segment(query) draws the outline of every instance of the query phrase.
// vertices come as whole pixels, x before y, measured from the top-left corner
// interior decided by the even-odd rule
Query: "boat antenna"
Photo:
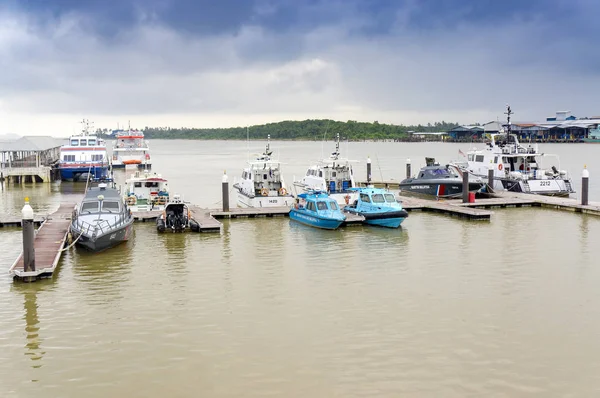
[[[250,160],[249,147],[249,126],[246,127],[247,137],[247,158],[248,162]]]
[[[330,120],[327,120],[326,128],[324,134],[322,142],[322,151],[321,158],[324,159],[325,159],[324,154],[324,142],[326,138],[326,135],[328,128]]]
[[[383,182],[384,181],[382,171],[380,164],[380,161],[379,161],[377,153],[375,154],[378,167],[378,168],[380,172],[381,182]]]
[[[508,143],[509,136],[511,132],[511,122],[510,120],[513,113],[509,104],[507,104],[507,110],[505,113],[507,116],[507,126],[506,139]]]

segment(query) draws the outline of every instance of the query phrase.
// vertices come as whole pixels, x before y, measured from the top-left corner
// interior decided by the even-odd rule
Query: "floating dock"
[[[18,279],[25,279],[49,277],[54,273],[58,265],[67,236],[71,220],[71,216],[75,207],[75,203],[62,203],[58,210],[47,217],[36,232],[34,241],[35,259],[35,271],[24,272],[23,254],[22,251],[9,270],[9,274]]]
[[[2,216],[2,218],[0,218],[0,228],[7,227],[22,227],[22,219],[19,217]],[[34,225],[38,227],[45,221],[46,217],[38,216],[37,215],[34,219]]]
[[[448,215],[471,220],[476,220],[489,221],[493,212],[486,210],[465,206],[461,206],[462,203],[458,201],[441,201],[419,198],[411,196],[399,196],[403,209],[409,211],[425,211],[446,214]]]

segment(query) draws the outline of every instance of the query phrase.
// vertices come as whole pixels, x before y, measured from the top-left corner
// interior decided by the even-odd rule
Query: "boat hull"
[[[400,183],[400,189],[403,193],[407,193],[407,192],[420,195],[429,196],[448,198],[457,197],[461,196],[463,192],[463,186],[461,182],[436,183],[416,182],[414,183]],[[469,182],[469,192],[477,192],[483,188],[485,184],[478,182]]]
[[[585,143],[600,143],[600,138],[584,138],[581,140]]]
[[[354,209],[345,209],[345,211],[351,213],[359,215],[364,217],[364,223],[370,225],[392,228],[398,228],[402,223],[408,216],[408,213],[404,210],[395,210],[376,212],[358,211]]]
[[[288,207],[292,205],[294,199],[292,195],[276,196],[259,196],[251,197],[238,190],[236,193],[237,195],[237,203],[238,207],[249,208],[276,207],[280,207],[284,206]]]
[[[83,176],[89,174],[98,179],[107,176],[108,167],[104,166],[102,167],[92,167],[91,169],[88,167],[77,167],[73,168],[67,167],[61,167],[60,170],[61,180],[70,180],[75,181],[79,180]]]
[[[317,215],[307,214],[307,211],[292,209],[289,214],[289,217],[293,220],[301,223],[306,225],[322,229],[334,230],[340,227],[345,220],[333,219],[329,219],[318,216]]]
[[[92,252],[100,252],[109,249],[122,243],[128,240],[133,230],[133,220],[129,223],[120,228],[115,229],[107,233],[94,238],[94,237],[88,235],[71,228],[73,238],[77,240],[76,244],[85,249]]]
[[[115,161],[113,161],[112,167],[115,168],[119,169],[123,169],[127,167],[136,167],[144,169],[151,169],[152,164],[149,161],[144,163],[140,162],[128,163],[123,163]]]

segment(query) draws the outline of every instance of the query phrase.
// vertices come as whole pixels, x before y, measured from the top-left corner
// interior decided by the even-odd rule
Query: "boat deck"
[[[403,209],[409,211],[413,211],[418,210],[445,214],[471,220],[481,220],[485,221],[491,219],[492,211],[464,206],[460,206],[463,204],[458,200],[435,200],[418,198],[413,196],[406,196],[400,195],[399,198],[401,200]]]
[[[26,279],[48,277],[52,276],[58,266],[59,262],[69,229],[72,213],[75,207],[75,203],[62,203],[57,211],[49,215],[36,232],[34,243],[35,257],[35,271],[24,272],[23,253],[22,251],[9,270],[9,273],[14,277],[20,279]]]

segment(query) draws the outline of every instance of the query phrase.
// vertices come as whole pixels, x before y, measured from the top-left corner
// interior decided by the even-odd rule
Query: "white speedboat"
[[[335,199],[339,204],[346,205],[353,202],[357,199],[358,195],[357,191],[351,188],[356,188],[351,161],[340,156],[340,139],[338,133],[337,137],[335,151],[326,159],[321,160],[316,164],[309,167],[304,177],[298,181],[294,181],[294,188],[296,196],[303,192],[320,191],[327,192],[331,198]]]
[[[128,205],[132,212],[149,211],[163,211],[169,201],[168,181],[159,174],[155,173],[151,173],[147,170],[142,171],[137,171],[126,180],[126,190],[125,197]]]
[[[112,150],[112,166],[115,168],[124,168],[128,165],[147,168],[151,167],[150,151],[147,140],[145,140],[143,131],[130,129],[126,130],[117,130],[112,133],[115,134],[115,139]]]
[[[270,135],[268,139],[265,152],[253,160],[249,162],[248,167],[244,168],[242,174],[241,179],[235,182],[233,186],[237,194],[237,205],[240,207],[263,207],[290,206],[293,202],[293,197],[287,188],[281,170],[281,163],[271,158],[272,152],[270,148]]]
[[[510,120],[511,110],[508,106],[508,120],[507,129],[497,134],[492,134],[484,149],[473,148],[466,153],[467,161],[455,163],[462,168],[483,179],[495,190],[559,196],[566,196],[574,192],[572,182],[568,173],[560,168],[560,162],[557,155],[539,152],[537,144],[522,145],[515,134],[510,134]],[[493,168],[493,182],[488,182],[488,171]]]
[[[107,177],[109,165],[105,143],[103,140],[90,132],[90,122],[84,119],[82,133],[70,137],[68,143],[60,147],[60,154],[59,169],[62,180],[82,181],[86,181],[89,177],[99,179]]]

